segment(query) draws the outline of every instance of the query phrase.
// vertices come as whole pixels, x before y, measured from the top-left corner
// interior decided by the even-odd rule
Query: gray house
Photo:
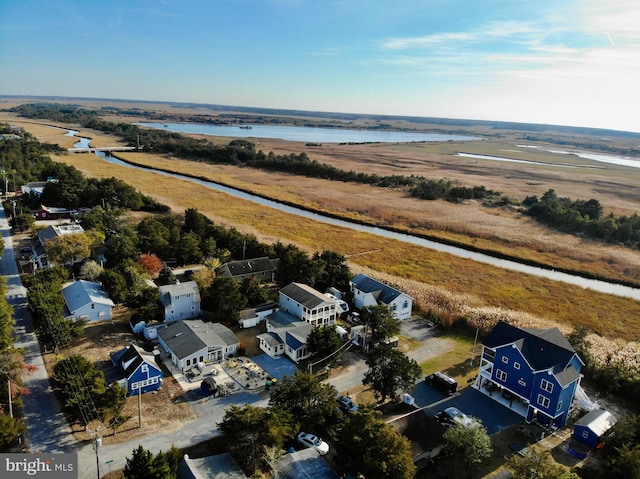
[[[176,367],[182,371],[188,370],[195,366],[208,362],[221,360],[237,352],[240,342],[230,329],[219,323],[207,323],[199,320],[190,320],[178,321],[158,330],[158,340],[159,346]]]
[[[259,280],[265,282],[273,282],[279,261],[278,259],[271,259],[267,257],[260,257],[251,259],[234,261],[228,262],[218,268],[217,273],[218,275],[232,278],[239,281],[246,277],[255,277]]]

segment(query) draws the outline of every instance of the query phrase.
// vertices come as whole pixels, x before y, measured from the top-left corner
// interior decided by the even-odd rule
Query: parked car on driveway
[[[436,372],[425,377],[425,382],[429,385],[435,388],[444,394],[449,395],[454,394],[457,390],[457,381],[441,372]]]
[[[329,450],[329,445],[321,439],[314,435],[310,433],[300,432],[297,438],[298,442],[307,448],[315,448],[320,455],[326,455]]]
[[[469,428],[479,427],[480,423],[465,414],[456,407],[449,407],[435,414],[434,419],[444,427],[446,428],[459,424]]]

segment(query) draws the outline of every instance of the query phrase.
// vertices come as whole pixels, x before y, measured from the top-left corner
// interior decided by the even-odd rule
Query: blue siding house
[[[604,434],[616,424],[617,420],[612,414],[605,410],[598,409],[594,409],[575,422],[572,436],[578,440],[586,444],[592,448],[597,448],[601,443],[601,439]]]
[[[496,394],[495,399],[510,397],[509,405],[516,411],[521,412],[527,422],[536,421],[546,426],[556,428],[564,426],[572,406],[574,395],[581,378],[580,371],[584,364],[558,328],[542,330],[536,329],[521,329],[500,321],[488,335],[483,344],[479,373],[474,387],[494,397],[489,391],[499,390],[503,394]],[[514,400],[517,407],[513,407]]]
[[[111,354],[111,359],[114,366],[105,371],[105,377],[107,384],[118,382],[122,388],[126,388],[129,395],[135,395],[157,390],[161,387],[163,380],[163,374],[160,368],[156,364],[154,355],[134,345],[130,345],[121,350]]]

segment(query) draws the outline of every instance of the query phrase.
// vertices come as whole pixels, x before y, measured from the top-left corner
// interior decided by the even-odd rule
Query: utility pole
[[[477,328],[476,331],[475,337],[472,350],[472,353],[469,366],[472,367],[473,365],[473,355],[475,354],[475,350],[478,336],[479,328]]]
[[[8,403],[9,407],[10,417],[13,418],[12,405],[11,383],[11,379],[9,378],[7,379],[8,389]]]
[[[94,447],[96,458],[97,475],[97,479],[100,479],[100,472],[99,451],[99,447],[101,447],[102,443],[102,439],[99,435],[99,431],[102,427],[98,427],[95,431],[95,436]]]
[[[141,386],[142,385],[138,384],[138,414],[139,424],[139,428],[141,428]]]

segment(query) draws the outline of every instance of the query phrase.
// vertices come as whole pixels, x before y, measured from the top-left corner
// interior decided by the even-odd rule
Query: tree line
[[[436,200],[441,199],[452,202],[476,200],[489,207],[504,206],[514,206],[519,204],[498,192],[481,185],[469,187],[455,181],[440,179],[431,179],[420,176],[391,175],[385,176],[345,170],[310,159],[306,153],[282,155],[256,150],[254,144],[246,140],[233,140],[227,145],[216,145],[205,139],[196,139],[176,133],[155,129],[143,129],[127,123],[113,123],[101,119],[98,111],[53,104],[28,104],[16,107],[11,110],[26,117],[65,119],[60,121],[80,121],[82,126],[121,136],[131,146],[141,145],[144,150],[215,164],[226,164],[249,167],[335,181],[352,182],[379,187],[402,189],[414,197],[426,200]],[[525,198],[520,204],[526,213],[536,220],[548,226],[568,233],[587,236],[607,242],[637,248],[640,244],[640,219],[638,215],[615,217],[612,213],[603,218],[598,200],[573,200],[558,197],[552,189],[539,199],[535,196]]]
[[[610,243],[614,243],[637,249],[640,244],[640,217],[636,212],[631,216],[624,216],[615,217],[612,213],[603,217],[603,209],[599,201],[595,199],[586,200],[573,200],[567,197],[559,197],[554,190],[550,189],[539,198],[535,196],[526,197],[522,204],[527,207],[527,214],[542,223],[564,232],[582,235]]]

